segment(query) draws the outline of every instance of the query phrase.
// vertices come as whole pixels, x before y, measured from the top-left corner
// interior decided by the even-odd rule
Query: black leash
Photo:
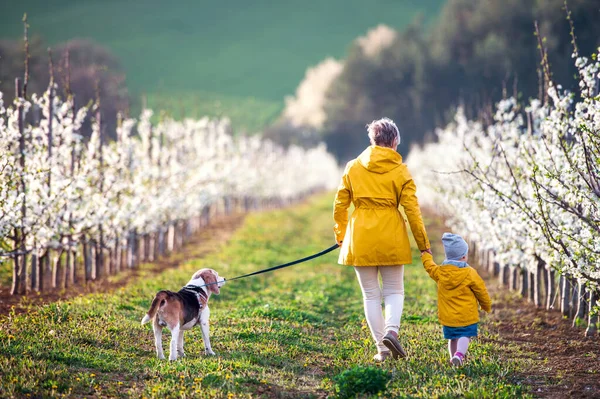
[[[336,244],[335,244],[330,247],[318,253],[290,262],[254,272],[234,277],[230,279],[226,279],[225,282],[231,281],[248,277],[272,271],[288,267],[311,260],[322,256],[340,247]],[[219,283],[217,282],[213,283],[210,283],[199,286],[193,286],[196,287],[202,287],[211,285]]]

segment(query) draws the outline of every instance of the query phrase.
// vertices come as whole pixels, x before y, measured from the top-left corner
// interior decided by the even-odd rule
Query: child
[[[479,319],[478,303],[484,311],[489,313],[491,309],[491,301],[483,281],[476,271],[467,264],[468,256],[468,245],[459,235],[444,232],[442,239],[446,257],[441,266],[435,263],[430,252],[422,251],[422,260],[425,269],[433,280],[437,282],[438,292],[438,314],[439,320],[443,327],[444,338],[448,340],[448,347],[452,365],[459,366],[463,364],[468,349],[470,338],[476,337]]]

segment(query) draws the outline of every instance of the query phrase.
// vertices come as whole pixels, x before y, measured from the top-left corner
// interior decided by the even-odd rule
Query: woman
[[[403,282],[404,264],[412,263],[411,251],[405,221],[397,206],[402,205],[419,249],[423,252],[430,252],[430,245],[423,223],[416,195],[416,187],[408,170],[396,148],[400,142],[399,130],[391,119],[384,118],[367,125],[368,133],[371,144],[360,156],[347,164],[334,201],[334,230],[337,242],[341,247],[339,264],[354,266],[355,271],[363,294],[365,315],[378,352],[373,358],[377,361],[382,361],[391,356],[395,358],[407,356],[398,339],[398,334],[404,299],[404,286]],[[348,222],[348,209],[351,203],[356,207]],[[385,320],[381,306],[382,292],[385,306]],[[378,273],[382,280],[382,290],[379,284]]]

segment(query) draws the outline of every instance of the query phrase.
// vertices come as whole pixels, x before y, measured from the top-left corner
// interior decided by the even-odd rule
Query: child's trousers
[[[377,346],[378,352],[383,352],[389,350],[381,343],[386,331],[390,331],[398,332],[400,325],[400,321],[403,309],[404,295],[404,288],[403,279],[404,265],[397,266],[367,266],[355,267],[356,274],[363,294],[365,316],[374,340]],[[385,320],[382,310],[382,295],[385,306]],[[382,286],[380,287],[378,276],[380,273],[382,281]]]

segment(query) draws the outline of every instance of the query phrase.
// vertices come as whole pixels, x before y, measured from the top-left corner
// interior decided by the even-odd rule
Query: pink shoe
[[[453,366],[458,367],[463,365],[464,360],[465,356],[460,352],[457,351],[451,359],[450,361]]]

